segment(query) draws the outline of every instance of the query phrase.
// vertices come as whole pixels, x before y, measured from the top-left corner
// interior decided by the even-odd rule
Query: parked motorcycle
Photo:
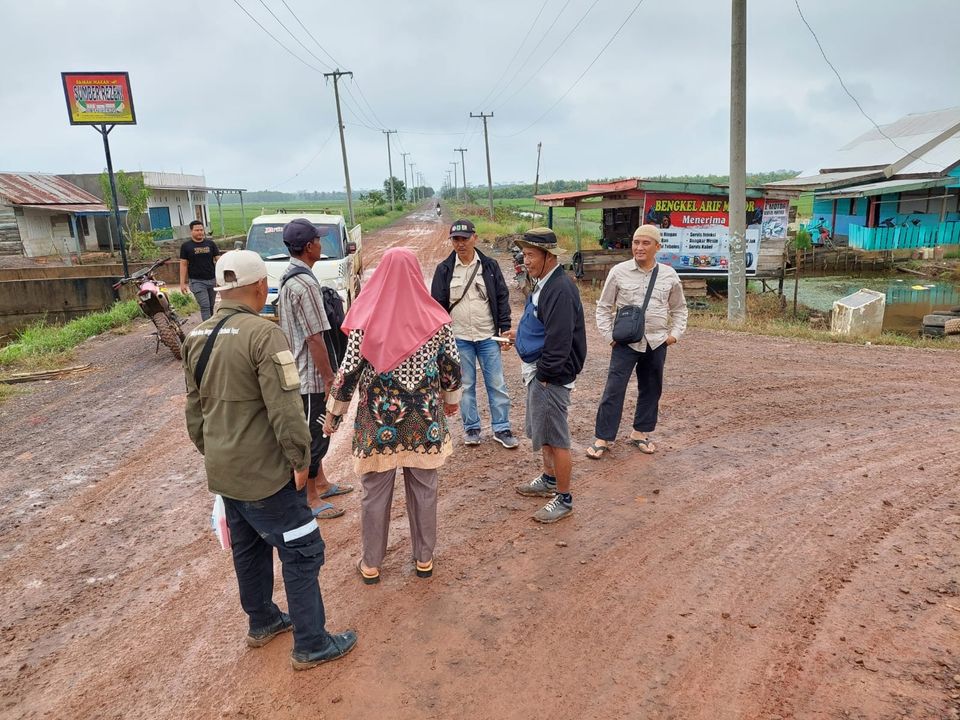
[[[153,323],[156,329],[157,342],[156,351],[158,353],[161,341],[177,359],[181,359],[181,345],[185,337],[181,327],[182,321],[170,304],[165,289],[165,283],[153,276],[156,270],[171,259],[165,258],[156,262],[151,266],[138,271],[112,285],[115,290],[130,282],[136,282],[138,286],[136,298],[139,308]]]
[[[524,264],[523,252],[518,246],[514,245],[510,248],[515,268],[515,282],[520,289],[526,294],[530,293],[533,288],[533,283],[529,277]]]

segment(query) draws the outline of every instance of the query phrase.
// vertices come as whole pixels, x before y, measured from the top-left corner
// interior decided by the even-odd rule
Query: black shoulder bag
[[[614,322],[613,331],[613,340],[620,344],[630,344],[639,342],[644,338],[645,322],[645,313],[651,298],[658,272],[659,265],[655,265],[650,277],[642,306],[628,305],[618,309]]]

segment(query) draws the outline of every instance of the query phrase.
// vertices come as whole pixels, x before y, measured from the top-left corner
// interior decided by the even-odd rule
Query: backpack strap
[[[221,319],[214,327],[208,337],[202,350],[196,367],[194,371],[194,377],[198,392],[213,348],[213,342],[228,319],[238,312],[234,312]]]

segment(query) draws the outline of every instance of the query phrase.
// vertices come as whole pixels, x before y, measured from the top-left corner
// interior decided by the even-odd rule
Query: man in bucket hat
[[[535,451],[542,451],[543,471],[537,477],[515,488],[520,495],[552,498],[532,517],[540,523],[553,523],[573,513],[573,500],[571,489],[572,460],[568,414],[570,394],[586,357],[586,339],[583,309],[577,288],[558,262],[559,251],[556,235],[548,228],[532,228],[516,243],[522,250],[528,275],[537,282],[528,299],[517,330],[506,334],[515,343],[522,362],[523,379],[527,386],[526,431]]]
[[[478,361],[482,372],[490,409],[493,438],[505,448],[514,449],[520,444],[512,433],[510,419],[510,399],[504,377],[501,353],[505,346],[492,339],[510,330],[511,318],[508,289],[498,263],[476,249],[477,237],[474,225],[470,220],[458,220],[452,224],[449,235],[454,251],[435,268],[430,294],[451,315],[452,327],[461,359],[462,387],[460,406],[466,445],[475,446],[481,443],[481,426],[476,397],[477,367]]]
[[[585,452],[590,459],[598,459],[608,452],[618,433],[626,390],[632,375],[636,374],[638,396],[632,431],[627,441],[646,455],[657,451],[650,435],[656,428],[667,348],[678,341],[686,328],[687,309],[680,278],[671,267],[657,262],[656,255],[661,245],[660,229],[651,224],[644,224],[635,231],[632,242],[633,258],[618,264],[610,270],[596,308],[596,322],[600,334],[612,348],[607,380],[596,416],[595,441]],[[617,311],[626,306],[642,306],[652,285],[644,316],[643,337],[632,343],[619,343],[613,340],[613,326]]]
[[[357,644],[354,630],[329,634],[317,575],[324,562],[324,542],[303,493],[310,461],[310,435],[299,396],[300,384],[295,362],[282,332],[274,323],[259,316],[268,294],[266,265],[256,252],[241,250],[225,253],[216,266],[216,279],[222,302],[215,315],[192,330],[183,344],[183,357],[187,394],[185,411],[188,434],[204,458],[209,490],[223,497],[241,603],[249,618],[248,647],[261,647],[280,634],[292,630],[294,638],[291,659],[294,669],[302,670],[343,656]],[[281,562],[289,614],[282,612],[272,600],[274,583],[273,552],[275,547]]]

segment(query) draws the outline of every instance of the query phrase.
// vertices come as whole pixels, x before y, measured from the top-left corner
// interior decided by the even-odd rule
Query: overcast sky
[[[482,125],[468,113],[492,110],[490,147],[494,182],[533,181],[538,141],[543,143],[541,180],[727,172],[730,12],[728,0],[646,0],[577,86],[541,118],[583,72],[635,6],[635,0],[429,0],[285,1],[336,63],[311,40],[281,0],[167,0],[149,3],[115,0],[0,0],[3,21],[0,171],[98,172],[105,166],[100,138],[93,129],[68,125],[60,71],[127,70],[130,74],[139,125],[116,128],[110,137],[115,169],[204,173],[209,185],[292,191],[344,188],[333,88],[323,78],[321,62],[354,72],[356,83],[344,78],[346,141],[354,190],[379,186],[387,175],[385,135],[362,124],[400,130],[392,139],[395,176],[402,177],[401,150],[436,187],[465,146],[468,183],[486,183]],[[799,0],[829,56],[867,112],[882,125],[906,114],[960,105],[959,0]],[[791,0],[750,0],[748,10],[748,170],[817,167],[817,159],[870,127],[827,67]],[[252,22],[236,4],[242,5],[293,52],[318,69],[301,64]],[[267,5],[316,56],[312,57],[272,18]]]

